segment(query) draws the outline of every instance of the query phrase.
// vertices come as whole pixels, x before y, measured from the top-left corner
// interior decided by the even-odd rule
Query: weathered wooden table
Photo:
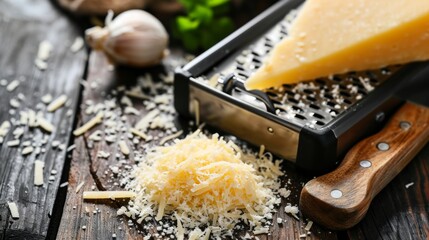
[[[176,50],[165,60],[163,66],[147,69],[112,68],[101,54],[83,49],[74,53],[69,49],[76,37],[82,36],[85,23],[58,10],[51,1],[37,0],[1,0],[0,5],[0,80],[0,117],[0,124],[7,120],[13,125],[4,137],[0,152],[0,239],[112,239],[112,235],[119,239],[142,239],[148,233],[133,226],[129,228],[127,219],[116,216],[116,210],[122,203],[113,201],[101,202],[83,202],[82,190],[102,190],[119,189],[117,182],[111,179],[111,167],[119,162],[115,153],[119,152],[117,142],[110,144],[103,141],[93,141],[88,138],[96,129],[104,131],[107,126],[101,125],[79,137],[73,137],[72,130],[93,118],[93,114],[86,114],[90,105],[105,104],[108,99],[112,103],[110,111],[122,113],[129,102],[121,100],[124,93],[112,91],[119,85],[124,85],[128,90],[140,84],[138,77],[148,73],[156,80],[160,73],[168,75],[176,64],[186,63],[183,52]],[[426,146],[412,162],[375,198],[367,215],[359,225],[347,231],[334,232],[314,224],[307,239],[427,239],[429,235],[429,146]],[[308,220],[300,214],[299,221],[280,210],[276,216],[288,220],[281,226],[274,224],[270,235],[259,235],[259,239],[298,239]],[[293,192],[286,202],[297,205],[301,187],[308,179],[295,170],[292,165],[285,164],[283,168],[290,183],[287,187]],[[34,63],[39,43],[46,39],[55,47],[47,62],[47,70],[40,70]],[[26,122],[21,117],[32,111],[39,113],[56,128],[51,134]],[[54,98],[66,94],[67,100],[64,106],[53,112],[48,112],[40,97],[50,94]],[[116,120],[125,127],[134,125],[147,111],[140,100],[133,98],[132,105],[140,112],[139,116],[131,115]],[[44,186],[33,186],[35,160],[44,161]],[[15,202],[18,206],[20,219],[12,219],[7,202]],[[175,123],[177,127],[187,129],[187,122],[176,117]],[[96,156],[101,149],[112,154],[106,160]],[[129,145],[138,148],[140,144],[132,144],[126,133],[116,138],[127,140]],[[8,87],[12,82],[20,84],[16,88]],[[29,154],[23,154],[28,147],[33,147]],[[19,138],[17,145],[7,143]],[[428,87],[419,94],[429,94]],[[83,187],[77,192],[78,184]],[[407,188],[407,183],[415,183]],[[133,156],[127,160],[132,162]],[[167,84],[167,89],[173,86]]]

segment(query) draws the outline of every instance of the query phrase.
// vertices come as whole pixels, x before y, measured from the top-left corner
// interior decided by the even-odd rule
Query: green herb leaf
[[[176,21],[179,31],[184,32],[197,29],[200,23],[201,22],[197,20],[193,20],[188,17],[179,16],[176,20]]]
[[[197,5],[189,14],[189,17],[192,19],[196,19],[200,21],[205,23],[209,23],[213,18],[213,13],[211,9],[207,7],[201,5]]]
[[[206,2],[207,6],[211,7],[215,7],[223,5],[229,2],[229,0],[206,0]]]

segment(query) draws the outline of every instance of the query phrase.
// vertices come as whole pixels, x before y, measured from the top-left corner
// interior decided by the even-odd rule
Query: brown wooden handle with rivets
[[[408,102],[403,105],[394,115],[383,129],[378,133],[361,141],[350,150],[338,168],[332,172],[309,181],[302,190],[300,200],[300,208],[303,214],[322,225],[337,230],[350,228],[359,222],[365,215],[373,198],[407,165],[429,140],[429,108]]]

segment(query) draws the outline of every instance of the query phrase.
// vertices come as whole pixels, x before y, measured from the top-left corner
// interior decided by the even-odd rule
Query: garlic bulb
[[[113,12],[110,11],[106,19],[106,25],[104,28],[98,27],[89,28],[85,33],[88,44],[94,49],[103,51],[113,63],[142,67],[156,65],[161,61],[165,54],[168,43],[168,35],[161,22],[152,15],[142,10],[130,10],[118,15],[112,22]]]

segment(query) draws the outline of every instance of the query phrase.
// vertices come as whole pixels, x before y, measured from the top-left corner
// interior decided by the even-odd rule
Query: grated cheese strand
[[[64,105],[67,100],[67,95],[61,95],[56,99],[51,102],[47,107],[47,111],[49,112],[53,112],[60,108]]]
[[[144,132],[149,126],[149,125],[153,120],[154,118],[160,114],[160,112],[158,109],[154,109],[145,116],[135,125],[135,129],[139,130]]]
[[[313,224],[313,221],[309,221],[305,227],[306,232],[307,231],[311,231],[310,230]]]
[[[127,145],[125,141],[120,141],[119,144],[120,151],[126,156],[128,156],[130,154],[130,150]]]
[[[135,128],[131,128],[130,131],[133,134],[142,138],[143,140],[147,141],[151,138],[145,134],[144,133],[139,131],[139,130]]]
[[[52,133],[55,129],[54,125],[42,117],[37,117],[37,123],[39,127],[47,132],[51,133],[51,131]]]
[[[85,182],[86,181],[84,181],[80,183],[76,188],[75,192],[78,193],[83,186],[84,186]]]
[[[134,192],[128,191],[84,191],[83,194],[83,199],[114,199],[112,200],[119,198],[134,198],[136,194]]]
[[[102,117],[103,119],[104,113],[102,112],[100,112],[93,118],[86,123],[85,124],[74,131],[73,130],[73,134],[76,136],[79,136],[83,134],[96,125],[102,122]]]
[[[44,184],[43,170],[44,166],[44,162],[39,160],[35,160],[34,173],[34,185],[36,186],[40,186]]]
[[[179,136],[183,134],[183,130],[181,130],[177,132],[168,136],[167,136],[160,140],[159,145],[164,145],[167,141],[178,138]]]
[[[19,85],[21,83],[17,80],[14,80],[8,84],[6,88],[7,91],[10,92],[14,91]]]
[[[19,219],[19,213],[18,208],[15,202],[7,202],[11,215],[12,218],[15,219]]]

